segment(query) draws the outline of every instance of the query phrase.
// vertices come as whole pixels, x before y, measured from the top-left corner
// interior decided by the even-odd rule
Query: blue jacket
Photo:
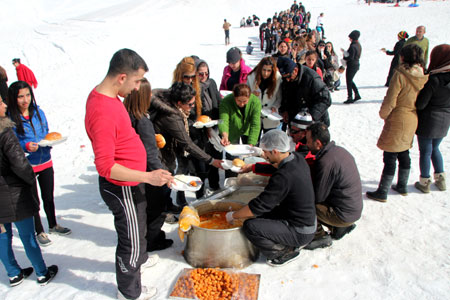
[[[49,131],[46,117],[43,111],[38,106],[37,109],[39,112],[41,119],[41,123],[35,112],[31,120],[33,127],[31,126],[30,121],[22,117],[23,126],[25,133],[24,135],[19,135],[15,127],[13,129],[15,133],[19,140],[21,146],[26,153],[30,153],[31,154],[27,157],[31,165],[33,166],[42,164],[51,160],[51,156],[50,153],[51,147],[43,147],[39,146],[38,150],[35,152],[29,152],[26,148],[26,144],[30,142],[38,143],[40,141],[45,138]]]

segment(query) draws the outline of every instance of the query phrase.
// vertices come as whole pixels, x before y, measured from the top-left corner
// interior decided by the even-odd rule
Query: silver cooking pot
[[[246,238],[241,227],[221,230],[203,228],[196,226],[192,226],[192,228],[187,234],[186,243],[184,251],[184,258],[192,267],[197,267],[244,268],[248,266],[258,258],[259,252],[257,248]],[[194,206],[200,215],[210,212],[217,211],[234,211],[239,209],[260,193],[262,189],[258,187],[252,187],[239,190],[221,200],[206,200],[195,203]]]

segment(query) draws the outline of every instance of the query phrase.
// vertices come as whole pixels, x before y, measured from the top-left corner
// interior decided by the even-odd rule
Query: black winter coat
[[[210,162],[212,158],[209,154],[206,153],[194,143],[186,131],[182,113],[173,105],[169,101],[169,91],[165,89],[157,89],[152,91],[153,97],[152,95],[150,110],[151,119],[153,122],[155,132],[163,135],[166,141],[166,146],[160,150],[162,155],[162,163],[166,166],[169,171],[174,172],[176,165],[176,154],[183,155],[184,151],[187,152],[195,158],[201,161]]]
[[[298,70],[298,75],[296,79],[288,83],[284,78],[281,86],[282,92],[282,101],[279,109],[280,113],[288,111],[289,115],[289,121],[293,119],[297,113],[301,111],[302,108],[307,108],[314,121],[320,121],[324,123],[328,126],[330,125],[330,121],[327,109],[331,104],[331,96],[329,91],[325,84],[317,73],[313,70],[297,63]]]
[[[447,135],[450,125],[450,72],[429,75],[428,81],[419,93],[416,104],[418,119],[418,127],[416,133],[419,136],[430,138],[442,138]]]
[[[19,221],[33,216],[39,209],[39,202],[35,194],[35,174],[24,153],[15,134],[12,129],[14,124],[9,118],[0,118],[0,222],[1,224]]]
[[[357,41],[352,41],[347,52],[348,52],[348,56],[344,57],[344,59],[347,63],[347,68],[355,68],[359,69],[360,62],[359,64],[359,62],[362,50],[360,43]]]
[[[308,165],[300,153],[293,153],[281,163],[278,169],[273,168],[275,172],[272,175],[267,185],[262,193],[254,199],[249,202],[249,208],[255,216],[261,216],[265,218],[286,220],[292,226],[298,227],[314,225],[316,217],[315,211],[314,192]]]
[[[361,216],[363,207],[362,196],[362,188],[359,173],[354,158],[348,151],[343,148],[338,146],[332,141],[318,152],[311,171],[314,185],[316,203],[322,203],[331,207],[343,222],[356,222]]]
[[[131,123],[136,132],[140,137],[146,150],[147,156],[147,171],[151,171],[164,168],[161,162],[161,155],[156,143],[155,132],[154,127],[149,115],[147,113],[139,120],[136,119],[133,114],[130,114]]]

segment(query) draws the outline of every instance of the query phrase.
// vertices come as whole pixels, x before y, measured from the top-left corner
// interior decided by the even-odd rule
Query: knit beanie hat
[[[236,47],[232,47],[232,48],[228,50],[226,57],[227,59],[227,63],[233,63],[233,64],[238,62],[241,58],[241,51],[240,49]]]
[[[428,72],[432,72],[434,70],[442,69],[443,67],[450,66],[450,45],[448,44],[442,44],[433,48],[430,55],[430,63],[428,68]]]
[[[298,113],[291,122],[290,125],[297,128],[304,130],[306,130],[313,122],[312,116],[307,112],[306,111],[302,111]]]
[[[401,31],[398,33],[398,37],[401,39],[405,39],[409,37],[408,33],[405,31]]]
[[[353,30],[349,35],[348,37],[352,39],[353,40],[358,40],[360,36],[360,32],[357,30]]]
[[[296,65],[296,63],[289,58],[281,56],[282,57],[278,57],[277,62],[277,67],[281,75],[291,74],[294,69],[295,69]]]

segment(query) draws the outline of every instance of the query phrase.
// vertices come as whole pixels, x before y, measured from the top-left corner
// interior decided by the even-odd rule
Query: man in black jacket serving
[[[227,221],[231,223],[235,219],[254,217],[244,222],[243,229],[246,236],[267,258],[267,263],[272,266],[283,266],[299,257],[299,249],[308,244],[314,237],[317,222],[315,213],[314,194],[309,168],[302,155],[298,153],[290,153],[290,140],[284,131],[272,130],[265,134],[261,140],[260,145],[266,158],[275,169],[264,191],[257,197],[251,200],[248,205],[235,212],[227,212]]]

